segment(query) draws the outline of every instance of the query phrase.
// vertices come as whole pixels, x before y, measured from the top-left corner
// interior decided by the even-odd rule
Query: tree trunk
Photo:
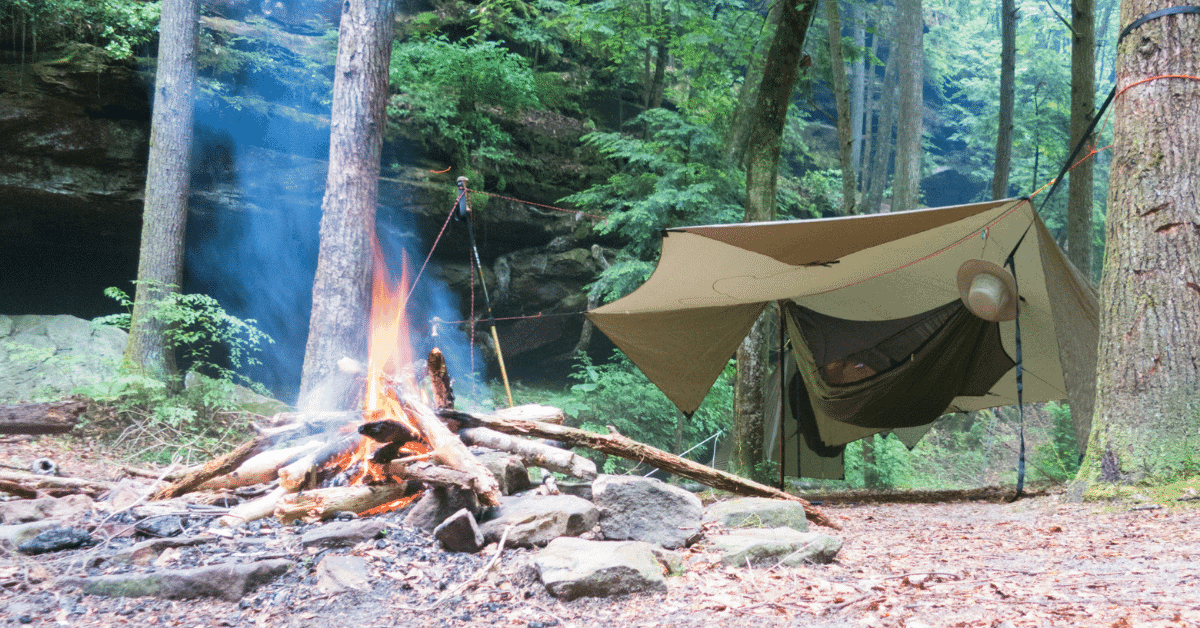
[[[893,55],[889,55],[885,67],[883,81],[880,91],[880,112],[874,138],[874,147],[870,176],[870,183],[862,213],[878,213],[883,211],[882,206],[883,193],[887,186],[887,176],[893,145],[892,131],[895,122],[897,71],[897,58]]]
[[[1002,45],[1001,56],[1000,97],[998,119],[998,130],[992,187],[992,200],[1000,200],[1008,197],[1014,125],[1013,120],[1015,89],[1015,61],[1016,57],[1015,34],[1017,14],[1014,0],[1001,0],[1001,35]]]
[[[177,375],[173,348],[167,341],[165,324],[154,313],[173,294],[178,292],[182,279],[185,233],[190,185],[190,165],[193,142],[193,117],[195,94],[199,0],[164,0],[161,9],[160,36],[146,185],[137,283],[129,335],[124,358],[127,364],[147,376],[166,381]]]
[[[856,214],[856,180],[853,156],[854,120],[850,112],[849,83],[845,67],[841,34],[841,25],[837,0],[825,0],[828,26],[828,40],[830,52],[832,87],[835,97],[837,112],[837,124],[839,151],[842,179],[842,197],[841,214],[846,215]]]
[[[338,359],[346,356],[362,360],[365,354],[372,269],[372,250],[382,143],[388,87],[388,70],[394,35],[394,0],[347,0],[343,3],[333,93],[329,166],[321,220],[318,263],[313,290],[313,303],[301,383],[302,399],[334,373]],[[324,391],[336,403],[344,403],[345,391]]]
[[[798,79],[805,36],[817,0],[783,0],[779,22],[767,58],[750,127],[746,161],[746,193],[744,221],[761,221],[774,219],[779,161],[782,143],[782,133],[793,91]],[[743,473],[752,473],[764,458],[763,429],[766,414],[763,390],[766,372],[766,336],[762,331],[764,325],[761,317],[737,351],[737,358],[734,465]]]
[[[1095,103],[1095,41],[1094,0],[1072,0],[1072,46],[1070,136],[1068,155],[1081,140],[1093,118]],[[1093,160],[1089,158],[1070,169],[1067,208],[1068,258],[1090,281],[1092,277],[1093,207]]]
[[[851,161],[853,165],[856,190],[861,182],[861,174],[863,159],[864,120],[866,108],[866,71],[871,67],[869,58],[864,54],[862,59],[853,63],[851,67],[850,88],[849,98],[851,127]],[[865,46],[865,30],[862,22],[864,13],[863,8],[859,3],[851,2],[850,7],[851,27],[856,48],[861,51]]]
[[[1116,74],[1120,92],[1114,103],[1113,157],[1108,200],[1107,242],[1101,289],[1101,314],[1095,413],[1087,453],[1078,477],[1084,483],[1166,481],[1200,472],[1197,453],[1200,447],[1200,290],[1200,163],[1200,82],[1193,78],[1200,74],[1200,16],[1179,14],[1155,18],[1134,29],[1118,46]],[[1123,25],[1164,6],[1162,2],[1123,0],[1120,21]]]
[[[892,54],[900,56],[897,71],[899,89],[897,115],[896,155],[892,211],[905,211],[916,208],[919,203],[922,157],[923,121],[923,20],[921,0],[897,0],[896,13],[896,36],[893,41]]]
[[[751,51],[746,65],[747,69],[738,93],[737,103],[732,118],[732,123],[725,142],[726,154],[726,162],[731,166],[739,168],[744,164],[751,125],[753,108],[757,100],[758,90],[762,82],[763,70],[766,59],[760,44]],[[782,3],[777,2],[773,4],[764,27],[767,36],[771,35],[778,24]]]

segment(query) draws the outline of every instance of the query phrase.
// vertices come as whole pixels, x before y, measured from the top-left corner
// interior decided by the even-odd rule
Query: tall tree
[[[193,140],[193,119],[198,39],[199,0],[162,0],[158,62],[156,74],[137,284],[125,360],[128,365],[150,377],[166,380],[177,374],[173,349],[166,340],[164,322],[155,315],[155,309],[177,292],[182,281],[185,231],[190,187],[190,165]]]
[[[898,55],[890,54],[885,65],[879,96],[879,113],[874,136],[873,147],[868,179],[869,183],[863,205],[862,213],[877,213],[882,211],[882,200],[888,179],[887,175],[893,149],[893,131],[896,115],[896,96]]]
[[[330,154],[325,195],[323,199],[318,262],[313,289],[313,302],[300,391],[302,398],[329,378],[341,357],[364,358],[367,331],[376,207],[388,86],[388,70],[394,35],[394,0],[345,0],[342,5],[331,114]],[[327,390],[331,403],[343,403],[345,390]]]
[[[1200,55],[1200,17],[1191,13],[1160,16],[1137,26],[1118,44],[1116,75],[1120,94],[1114,102],[1113,152],[1108,200],[1106,253],[1101,284],[1101,313],[1095,412],[1087,452],[1078,477],[1081,481],[1111,483],[1168,480],[1200,472],[1200,315],[1200,177],[1200,144]],[[1121,23],[1126,25],[1169,4],[1160,0],[1122,0]]]
[[[850,109],[850,88],[844,61],[838,0],[825,0],[831,68],[832,88],[834,92],[837,111],[837,126],[840,162],[842,174],[842,201],[841,212],[845,215],[854,214],[856,209],[856,181],[852,145],[854,141],[854,122]]]
[[[755,107],[752,113],[746,156],[746,193],[744,221],[761,221],[774,219],[779,163],[784,125],[794,89],[799,77],[804,41],[817,0],[782,0],[780,18],[767,57]],[[768,338],[764,317],[760,317],[737,351],[737,377],[735,399],[735,466],[741,473],[754,473],[764,457],[765,390]]]
[[[1095,106],[1095,31],[1094,0],[1072,0],[1072,23],[1070,139],[1067,155],[1082,140],[1092,120]],[[1070,171],[1069,178],[1067,216],[1067,256],[1090,280],[1092,276],[1093,206],[1093,159],[1085,159]]]
[[[918,207],[922,159],[923,121],[924,104],[923,99],[924,67],[922,0],[896,0],[895,36],[891,54],[899,56],[898,72],[899,86],[897,117],[895,174],[893,185],[893,211],[905,211]]]
[[[860,58],[854,61],[851,66],[850,91],[849,99],[851,127],[852,131],[851,142],[852,161],[855,173],[856,186],[861,183],[860,173],[862,166],[864,123],[866,108],[866,70],[871,67],[871,58],[861,52],[865,47],[865,30],[863,22],[864,10],[859,2],[850,2],[850,18],[855,47],[860,51]]]
[[[1009,177],[1011,166],[1014,124],[1013,117],[1015,94],[1016,27],[1017,11],[1014,0],[1001,0],[1001,63],[998,126],[992,184],[992,199],[997,200],[1008,197]]]

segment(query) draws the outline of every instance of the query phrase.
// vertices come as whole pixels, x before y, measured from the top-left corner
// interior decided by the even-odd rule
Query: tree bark
[[[156,74],[138,272],[130,329],[124,359],[130,367],[152,378],[170,382],[177,374],[174,351],[165,337],[166,326],[154,311],[179,290],[182,280],[185,232],[189,196],[198,39],[199,0],[163,0],[161,11],[158,64]]]
[[[746,156],[747,145],[751,127],[752,115],[762,80],[766,58],[760,45],[756,45],[752,51],[746,65],[746,72],[738,93],[737,103],[732,118],[732,122],[725,144],[725,160],[729,165],[739,168],[743,166]],[[763,27],[765,36],[771,36],[777,27],[783,3],[777,1],[772,6],[766,22]]]
[[[1017,13],[1014,0],[1001,0],[1001,66],[997,141],[992,186],[992,200],[1000,200],[1008,197],[1014,125],[1013,121],[1015,90],[1015,65],[1016,53],[1015,36]]]
[[[1072,0],[1072,32],[1070,136],[1068,155],[1082,139],[1093,118],[1095,106],[1095,39],[1094,0]],[[1088,279],[1092,280],[1093,216],[1093,160],[1088,158],[1073,166],[1069,173],[1067,216],[1067,257]]]
[[[1108,200],[1106,253],[1101,288],[1101,310],[1095,418],[1079,479],[1086,483],[1166,481],[1200,472],[1196,451],[1200,450],[1200,290],[1200,164],[1200,79],[1200,55],[1200,15],[1176,14],[1153,19],[1136,28],[1118,45],[1116,70],[1119,95],[1114,102],[1113,151]],[[1120,23],[1127,24],[1168,4],[1150,0],[1123,0]]]
[[[744,220],[751,222],[774,219],[782,134],[792,96],[799,74],[804,42],[812,14],[816,7],[816,0],[782,0],[779,21],[767,57],[755,107],[751,120],[746,160],[746,194]],[[744,473],[752,473],[764,458],[763,427],[765,419],[765,403],[762,393],[766,372],[766,335],[752,331],[739,348],[737,358],[735,422],[735,467]],[[762,329],[761,318],[754,328]]]
[[[856,181],[853,154],[854,132],[854,120],[851,112],[849,92],[850,88],[844,61],[839,10],[837,0],[825,0],[828,26],[828,40],[830,52],[832,87],[835,97],[837,112],[837,126],[840,162],[842,174],[842,195],[841,214],[846,215],[856,214]]]
[[[906,211],[916,208],[919,203],[922,157],[923,123],[923,17],[921,0],[897,0],[896,11],[896,36],[893,41],[892,54],[900,56],[897,71],[899,92],[898,99],[895,174],[894,178],[892,211]]]
[[[870,175],[870,183],[862,213],[879,213],[883,211],[882,201],[884,192],[887,187],[889,165],[893,149],[893,128],[895,124],[896,106],[897,67],[898,61],[895,55],[889,53],[885,68],[879,98],[879,114],[877,127],[874,136],[874,147]]]
[[[325,196],[323,200],[318,263],[313,289],[313,303],[300,390],[303,399],[334,372],[341,357],[363,358],[365,354],[372,269],[372,249],[386,103],[388,94],[388,70],[394,35],[394,0],[346,0],[342,5],[331,117],[330,155]],[[315,403],[314,410],[345,402],[345,389],[325,392],[332,404]]]
[[[864,53],[862,58],[851,65],[850,90],[849,98],[851,127],[851,161],[853,165],[856,189],[860,189],[863,159],[864,121],[866,109],[866,72],[871,66],[869,57]],[[864,9],[859,3],[851,2],[850,7],[851,27],[856,48],[861,51],[865,48],[865,31],[863,23]]]
[[[503,433],[551,439],[636,461],[691,479],[711,487],[741,495],[767,497],[800,502],[804,507],[807,518],[817,524],[836,529],[841,528],[821,511],[802,498],[768,486],[727,473],[632,440],[616,432],[615,428],[609,427],[610,434],[600,434],[569,427],[524,419],[477,415],[458,411],[448,411],[440,414],[471,426],[486,427]]]

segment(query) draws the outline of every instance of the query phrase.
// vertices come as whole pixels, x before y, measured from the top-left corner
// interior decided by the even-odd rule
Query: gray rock
[[[509,524],[514,526],[506,539],[506,545],[528,547],[545,545],[556,538],[566,536],[577,536],[592,529],[598,521],[599,513],[596,507],[588,501],[568,495],[539,495],[528,494],[502,498],[501,505],[494,511],[493,518],[480,525],[486,543],[497,542]]]
[[[321,593],[337,593],[350,589],[365,591],[370,588],[370,578],[368,564],[363,558],[356,556],[328,555],[321,560],[316,569],[317,587]]]
[[[464,508],[477,514],[480,510],[477,497],[474,492],[462,490],[456,487],[433,487],[428,489],[406,515],[403,522],[430,532],[456,512]]]
[[[712,537],[713,546],[721,555],[723,564],[743,567],[748,563],[755,567],[771,567],[777,564],[792,566],[808,563],[830,563],[841,548],[842,542],[840,538],[816,533],[801,532],[787,527],[773,528],[748,528],[733,530],[726,534]]]
[[[283,574],[291,568],[295,561],[287,559],[273,559],[242,564],[228,563],[191,569],[163,570],[147,573],[132,573],[78,578],[63,578],[58,581],[63,586],[80,588],[85,594],[115,597],[136,597],[149,596],[173,599],[189,599],[213,597],[231,601],[239,600],[247,593]]]
[[[42,532],[33,538],[19,545],[18,551],[25,554],[34,555],[76,549],[85,546],[94,544],[94,540],[86,531],[76,528],[54,528]]]
[[[528,489],[531,485],[528,471],[520,459],[512,454],[496,451],[488,451],[475,457],[489,469],[498,481],[503,495],[511,495]]]
[[[14,500],[7,502],[0,502],[0,523],[9,524],[21,523],[51,518],[69,519],[93,508],[93,501],[85,495],[70,495],[59,498],[50,497],[35,499]]]
[[[319,526],[303,534],[299,540],[300,545],[306,547],[349,547],[370,539],[375,538],[381,534],[386,526],[384,522],[378,520],[371,519],[343,522],[337,522]]]
[[[18,546],[32,539],[44,531],[61,526],[63,522],[55,520],[43,520],[31,522],[7,525],[0,525],[0,547],[7,549],[14,549]]]
[[[600,512],[600,531],[603,538],[610,540],[637,540],[649,542],[668,549],[675,549],[689,545],[700,537],[703,506],[698,497],[687,491],[653,478],[602,475],[593,482],[593,499]]]
[[[564,536],[553,541],[534,558],[541,580],[552,595],[568,600],[580,597],[607,597],[639,592],[665,592],[667,588],[662,568],[655,556],[651,544],[635,541],[614,542],[592,541]]]
[[[461,509],[441,524],[434,530],[433,534],[445,550],[457,552],[478,552],[484,545],[484,537],[473,515],[467,509]]]
[[[704,522],[717,522],[729,528],[762,528],[789,527],[801,532],[808,532],[808,525],[803,506],[797,502],[759,497],[745,497],[716,502],[705,508]]]
[[[115,377],[124,347],[125,332],[119,329],[94,325],[89,321],[67,315],[49,316],[22,315],[4,318],[8,321],[1,327],[9,330],[0,337],[0,401],[36,401],[62,398],[81,387],[92,386]]]

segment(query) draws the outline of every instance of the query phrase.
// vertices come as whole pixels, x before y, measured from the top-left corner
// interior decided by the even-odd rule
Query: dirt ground
[[[702,542],[685,553],[686,570],[668,579],[668,593],[563,602],[546,594],[530,564],[530,550],[506,550],[489,573],[460,594],[453,590],[490,560],[494,546],[475,557],[434,551],[426,538],[405,534],[343,551],[365,557],[375,573],[370,590],[324,595],[315,593],[307,563],[237,602],[84,596],[56,584],[59,575],[82,573],[79,551],[33,557],[0,551],[0,626],[274,626],[358,628],[404,626],[454,627],[484,625],[527,628],[620,626],[627,628],[726,626],[934,627],[947,626],[1200,626],[1200,502],[1069,504],[1054,493],[1010,503],[987,501],[929,504],[876,503],[827,505],[823,508],[844,527],[837,534],[845,543],[834,564],[772,569],[722,566]],[[0,443],[0,464],[22,468],[41,455],[57,460],[66,475],[110,480],[121,465],[100,452],[67,441],[46,438]],[[282,534],[275,526],[266,525],[245,534]]]

